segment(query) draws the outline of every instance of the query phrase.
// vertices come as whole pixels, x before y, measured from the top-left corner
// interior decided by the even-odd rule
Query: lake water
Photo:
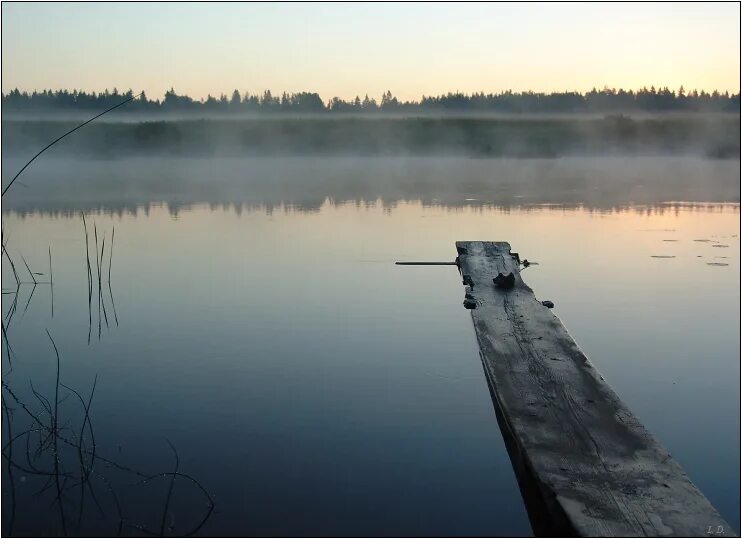
[[[71,534],[260,535],[475,536],[532,534],[495,416],[458,273],[454,267],[398,267],[396,260],[453,260],[456,240],[504,240],[534,264],[523,275],[539,299],[553,300],[554,311],[622,399],[677,460],[727,520],[740,530],[740,322],[739,161],[610,158],[578,161],[284,160],[239,161],[179,160],[166,167],[154,160],[91,161],[41,160],[3,200],[3,235],[21,281],[31,281],[23,258],[39,281],[48,281],[50,247],[54,284],[16,284],[7,258],[3,258],[3,314],[12,353],[3,352],[4,446],[17,466],[3,474],[3,532],[20,535]],[[93,283],[90,303],[84,229],[79,210],[84,210],[92,250],[94,225],[103,248],[100,298],[95,257],[91,252]],[[86,404],[96,380],[87,423],[81,399],[60,385],[54,415],[57,361],[47,328],[59,350],[59,382],[78,391]],[[49,428],[33,424],[31,413],[45,425],[57,424],[57,467]],[[14,165],[3,163],[4,179]]]

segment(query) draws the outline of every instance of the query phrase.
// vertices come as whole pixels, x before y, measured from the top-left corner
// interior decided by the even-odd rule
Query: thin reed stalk
[[[115,306],[115,302],[112,290],[111,279],[112,256],[113,254],[113,245],[115,234],[115,225],[112,229],[111,243],[109,249],[109,256],[108,279],[108,286],[114,317],[115,323],[118,328],[119,322],[118,324],[117,314]]]
[[[14,264],[13,261],[8,252],[5,244],[2,244],[2,252],[7,258],[11,266],[17,286],[20,286],[21,282]]]
[[[107,317],[107,313],[105,305],[105,300],[102,291],[102,274],[104,262],[103,260],[105,248],[105,232],[103,235],[100,256],[99,268],[98,283],[98,289],[99,297],[102,307],[105,322],[108,329],[109,325]]]
[[[59,481],[60,463],[58,444],[59,398],[60,376],[60,358],[58,348],[47,328],[46,332],[53,346],[55,352],[57,365],[56,376],[54,406],[54,413],[52,417],[52,429],[53,443],[54,465],[55,481],[60,513],[60,518],[63,534],[67,535],[66,521],[64,511],[64,506],[62,496],[62,488]]]
[[[100,264],[100,260],[98,256],[98,241],[97,226],[95,222],[94,225],[95,249],[95,256],[97,268],[97,276],[99,285],[98,290],[98,335],[99,341],[101,334],[101,302],[100,285],[101,273]]]
[[[15,483],[12,466],[8,463],[8,468],[7,475],[10,487],[10,512],[8,520],[7,518],[8,526],[4,536],[8,537],[12,536],[14,527],[16,508],[16,492]],[[10,413],[5,401],[4,396],[0,396],[2,407],[5,417],[5,424],[7,425],[8,435],[8,439],[12,441],[13,439]],[[12,460],[12,442],[8,447],[8,456],[9,462]]]
[[[29,295],[28,299],[26,304],[22,315],[22,320],[25,315],[28,309],[37,286],[37,283],[33,283],[33,286],[30,294]]]
[[[0,325],[2,329],[2,337],[5,344],[6,355],[9,365],[11,372],[13,368],[12,361],[12,349],[10,345],[5,324],[4,322],[0,322]]]
[[[51,304],[51,315],[53,319],[54,313],[54,293],[53,280],[52,261],[51,248],[50,245],[48,250],[49,256],[49,270],[50,282]]]
[[[113,252],[113,248],[115,233],[115,226],[113,226],[110,247],[109,261],[108,274],[108,281],[110,284],[111,276],[111,265]]]
[[[33,272],[31,270],[25,259],[21,253],[21,257],[24,264],[25,265],[34,285],[38,283],[37,282]]]
[[[88,344],[90,343],[92,328],[92,271],[89,254],[89,236],[84,212],[81,211],[81,215],[84,227],[85,234],[86,258],[86,264],[88,283],[88,303],[89,321]]]
[[[176,474],[178,473],[179,465],[179,457],[177,451],[171,442],[168,439],[167,442],[170,446],[174,454],[175,458],[175,465],[173,474],[171,478],[167,496],[163,510],[161,521],[160,532],[160,536],[164,536],[165,530],[166,519],[174,486]]]

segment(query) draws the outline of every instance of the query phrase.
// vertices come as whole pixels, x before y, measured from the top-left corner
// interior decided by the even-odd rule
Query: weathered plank
[[[735,532],[691,481],[679,465],[628,409],[591,364],[556,316],[536,299],[532,290],[521,279],[517,255],[511,254],[508,242],[456,242],[462,276],[467,287],[467,295],[477,303],[471,312],[482,359],[500,424],[534,530],[537,535],[626,536],[734,536]],[[493,277],[511,272],[515,275],[514,288],[498,288],[493,283]]]

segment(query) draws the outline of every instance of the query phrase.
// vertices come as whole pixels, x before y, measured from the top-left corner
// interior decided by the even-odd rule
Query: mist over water
[[[508,452],[494,405],[503,389],[489,387],[473,320],[492,299],[466,289],[457,254],[456,241],[508,241],[540,306],[550,308],[631,414],[618,412],[609,433],[623,438],[617,444],[643,462],[645,433],[627,448],[625,426],[636,418],[669,453],[727,523],[675,519],[687,536],[730,535],[742,531],[740,488],[740,257],[741,149],[739,8],[727,3],[436,3],[85,3],[3,2],[2,7],[1,175],[0,532],[1,537],[530,537],[554,504],[531,504],[533,481],[522,476],[523,455]],[[548,483],[560,507],[552,523],[665,533],[667,519],[640,508],[646,497],[688,496],[688,490],[646,467],[649,483],[628,485],[618,477],[618,497],[595,484],[595,495],[617,502],[604,512],[571,488],[623,469],[588,432],[605,410],[598,397],[558,387],[564,363],[556,352],[543,357],[550,374],[528,358],[528,372],[547,399],[520,407],[534,425],[560,411],[574,416],[569,429],[531,430],[525,441],[553,466]],[[530,314],[501,311],[519,337]],[[608,474],[583,469],[596,455]],[[547,336],[531,335],[538,356]],[[588,428],[576,444],[564,433]],[[582,464],[574,450],[596,448]],[[493,284],[511,286],[513,274]]]
[[[453,206],[526,207],[541,204],[557,204],[607,210],[636,205],[655,205],[670,202],[740,202],[739,161],[680,156],[633,157],[625,156],[595,157],[565,157],[556,159],[476,159],[457,157],[296,157],[177,158],[162,156],[103,160],[51,157],[33,164],[4,202],[4,211],[66,213],[97,209],[112,213],[133,212],[138,208],[164,203],[174,212],[193,204],[227,205],[242,209],[288,207],[303,211],[317,211],[327,199],[336,202],[382,202],[389,206],[401,201],[419,200],[426,205]],[[17,159],[3,159],[3,178],[9,178],[23,163]]]
[[[542,158],[620,155],[642,156],[671,155],[739,159],[740,135],[740,115],[731,113],[696,114],[622,115],[531,115],[491,116],[450,114],[410,116],[399,115],[363,116],[346,115],[332,116],[261,116],[250,118],[203,118],[190,120],[154,119],[140,122],[110,121],[91,124],[54,150],[54,154],[105,158],[140,156],[234,157],[239,156],[438,156]],[[63,133],[77,124],[50,119],[32,121],[6,119],[2,122],[3,156],[18,155],[30,148],[43,147],[49,140],[51,133]]]
[[[621,398],[678,461],[727,520],[739,530],[739,155],[714,159],[697,152],[593,152],[580,155],[487,157],[458,154],[337,155],[288,152],[266,155],[178,155],[166,150],[111,155],[75,147],[50,152],[28,169],[3,199],[3,238],[24,283],[17,289],[7,257],[3,258],[3,317],[12,351],[12,368],[3,349],[3,381],[45,421],[45,407],[29,386],[48,398],[55,393],[55,355],[44,329],[49,329],[60,351],[60,379],[87,397],[98,375],[89,415],[98,454],[121,467],[99,460],[90,482],[102,509],[77,487],[64,500],[72,533],[115,535],[124,512],[124,536],[164,530],[173,536],[190,532],[207,516],[196,535],[529,535],[531,531],[494,413],[458,274],[453,267],[395,267],[394,260],[453,260],[455,240],[503,240],[534,263],[523,274],[539,299],[553,300],[556,313]],[[43,489],[48,478],[15,469],[15,535],[61,533],[55,488]],[[103,262],[102,295],[89,297],[83,210],[91,241],[95,229]],[[33,145],[7,146],[3,136],[3,186],[23,164]],[[207,496],[192,481],[178,477],[170,500],[168,475],[139,484],[142,477],[120,466],[148,475],[176,469],[171,442],[181,471],[199,482]],[[76,434],[85,416],[72,393],[61,405],[63,422]],[[62,455],[66,471],[77,473],[78,452],[70,445]],[[47,281],[51,249],[54,286],[32,284],[21,255],[39,281]],[[32,427],[15,402],[13,433]],[[47,447],[30,462],[45,471],[53,462]],[[26,470],[26,440],[13,445]],[[9,514],[11,496],[3,495],[3,515]],[[4,472],[3,494],[12,491]]]

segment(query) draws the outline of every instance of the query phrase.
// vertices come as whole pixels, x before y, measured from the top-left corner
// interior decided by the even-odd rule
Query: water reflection
[[[4,272],[9,265],[16,286],[3,291],[3,295],[13,297],[2,317],[3,356],[2,407],[3,423],[4,495],[3,536],[73,535],[80,536],[94,535],[119,536],[133,532],[146,535],[193,535],[201,529],[214,511],[214,500],[199,481],[181,470],[177,449],[168,441],[175,462],[171,470],[157,473],[144,472],[149,463],[142,468],[124,464],[113,455],[97,449],[92,406],[98,379],[96,372],[87,398],[64,382],[65,366],[56,343],[49,331],[45,331],[53,349],[56,365],[53,388],[46,394],[37,388],[45,382],[38,372],[24,384],[28,370],[25,344],[22,338],[12,344],[8,334],[15,329],[14,319],[20,311],[21,324],[34,299],[37,287],[46,285],[40,295],[50,300],[50,323],[54,317],[54,283],[51,247],[46,272],[34,271],[18,248],[14,257],[9,250],[8,239],[4,234],[2,248]],[[85,234],[88,289],[88,346],[91,338],[93,290],[97,290],[98,341],[101,337],[102,318],[109,329],[103,292],[105,243],[106,233],[102,231],[102,241],[98,249],[98,224],[93,225],[95,244],[95,279],[90,258],[89,239],[85,216],[81,214]],[[118,322],[111,282],[114,230],[112,227],[108,250],[107,286],[116,327]],[[155,521],[142,509],[162,505],[160,520]],[[159,482],[167,486],[167,494],[162,503],[157,502]],[[194,512],[198,494],[206,503],[206,509]],[[171,502],[179,479],[178,503]],[[19,273],[16,262],[20,259],[27,273]],[[26,303],[21,312],[18,305]]]
[[[255,174],[244,173],[245,162],[181,161],[150,176],[146,160],[79,164],[79,179],[64,167],[36,169],[3,205],[3,239],[21,280],[32,281],[16,252],[22,253],[31,271],[45,273],[50,246],[53,255],[54,317],[49,286],[24,284],[11,326],[2,325],[13,369],[3,380],[19,399],[4,390],[5,405],[14,410],[2,443],[31,428],[31,464],[43,472],[53,467],[52,420],[42,400],[54,403],[57,373],[46,327],[60,348],[61,381],[88,402],[96,386],[89,414],[76,394],[60,385],[60,427],[67,418],[65,437],[88,452],[62,442],[65,520],[77,525],[82,477],[91,466],[94,434],[95,454],[147,475],[159,470],[166,475],[134,487],[142,477],[104,463],[94,468],[116,486],[121,514],[103,479],[90,474],[105,520],[86,489],[82,521],[83,533],[116,534],[122,516],[157,533],[189,533],[209,511],[210,503],[196,485],[177,479],[168,510],[164,511],[176,462],[167,440],[178,450],[179,470],[199,480],[216,505],[198,535],[526,535],[531,532],[493,411],[468,313],[461,307],[461,284],[454,268],[396,268],[394,260],[449,260],[456,239],[508,240],[529,261],[528,280],[541,299],[547,298],[586,353],[636,415],[669,450],[729,522],[739,530],[739,280],[739,187],[728,183],[726,164],[648,161],[642,171],[617,160],[600,173],[601,162],[534,164],[533,191],[547,194],[526,200],[503,194],[495,162],[472,159],[456,174],[448,161],[430,164],[402,161],[261,161]],[[25,477],[14,467],[17,498],[14,534],[61,533],[55,481],[40,496],[45,503],[22,503],[45,486],[49,476]],[[13,443],[13,460],[26,468],[26,434]],[[624,183],[605,189],[584,176],[590,172]],[[16,287],[9,259],[3,255],[4,286]],[[90,328],[97,333],[97,305],[101,296],[102,339],[87,339]],[[568,178],[546,187],[542,178]],[[13,497],[3,496],[4,516]],[[40,428],[20,402],[43,422]],[[14,302],[5,294],[4,315]],[[11,490],[6,472],[2,489]]]
[[[115,236],[115,226],[112,226],[110,235],[108,263],[108,269],[106,273],[104,260],[106,240],[106,231],[102,232],[100,251],[98,247],[98,229],[97,224],[93,223],[95,274],[90,259],[90,238],[85,217],[85,213],[81,211],[80,214],[85,232],[85,249],[88,286],[88,318],[89,322],[88,331],[88,344],[90,342],[93,323],[92,316],[93,309],[92,304],[94,289],[97,290],[97,317],[98,341],[101,337],[102,323],[104,319],[106,328],[110,328],[106,306],[107,301],[103,289],[103,278],[107,274],[107,284],[110,300],[110,306],[113,311],[113,319],[118,327],[118,318],[115,307],[115,302],[111,282],[111,271],[113,255],[113,244]]]
[[[93,535],[120,536],[129,529],[148,535],[192,535],[198,532],[212,514],[214,507],[213,499],[199,481],[179,469],[179,458],[176,448],[169,443],[175,459],[171,471],[147,473],[103,455],[96,445],[92,406],[98,377],[96,373],[87,399],[75,389],[62,382],[62,362],[55,342],[47,330],[56,358],[56,381],[52,393],[45,396],[29,381],[28,388],[19,387],[13,376],[6,372],[2,383],[3,445],[2,455],[6,465],[4,479],[9,487],[5,492],[8,511],[3,513],[4,536],[49,534],[60,535]],[[147,496],[152,504],[152,496],[141,492],[146,483],[164,483],[167,488],[158,527],[142,510],[141,501],[133,506],[123,503],[126,498]],[[171,504],[176,479],[181,479],[180,484],[192,488],[206,501],[206,508],[199,514],[194,514],[193,493],[185,494],[191,503],[177,509]],[[184,498],[182,486],[177,494]],[[71,411],[69,402],[77,408]],[[134,491],[127,495],[122,490]]]
[[[689,203],[728,202],[739,203],[739,160],[714,160],[677,156],[627,158],[623,157],[534,159],[392,158],[312,158],[308,157],[203,159],[133,158],[117,160],[80,160],[52,158],[40,162],[27,171],[24,184],[3,200],[3,210],[24,214],[37,211],[53,215],[70,215],[81,210],[119,214],[148,213],[153,205],[165,204],[173,216],[197,204],[207,204],[214,209],[229,208],[234,212],[273,211],[317,212],[325,204],[379,204],[391,210],[401,202],[419,202],[425,206],[529,209],[547,204],[604,211],[618,211],[630,206],[663,207],[670,200],[670,208]],[[3,159],[3,173],[7,174],[21,163],[15,159]]]

